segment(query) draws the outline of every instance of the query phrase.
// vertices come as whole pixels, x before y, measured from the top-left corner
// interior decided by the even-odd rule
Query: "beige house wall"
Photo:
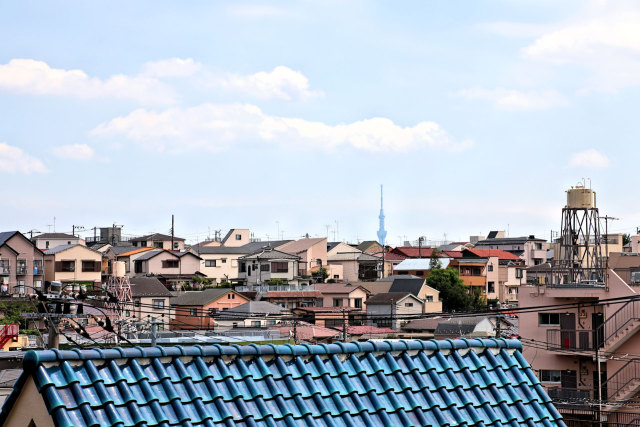
[[[45,279],[44,272],[44,255],[36,249],[30,241],[20,234],[16,234],[6,241],[6,246],[0,247],[0,259],[7,263],[9,268],[8,275],[0,270],[0,284],[6,287],[8,293],[13,294],[21,293],[21,289],[16,287],[23,282],[25,287],[23,292],[28,293],[34,292],[27,287],[33,287],[42,288]],[[24,260],[26,263],[26,274],[17,274],[21,272],[17,269],[18,260]],[[40,261],[41,266],[38,270],[34,268],[34,261]],[[19,253],[16,255],[11,249]]]
[[[328,307],[332,307],[334,299],[342,299],[343,301],[342,306],[349,307],[355,307],[355,299],[361,299],[361,304],[360,308],[363,310],[366,310],[365,302],[368,294],[365,290],[360,288],[357,288],[347,294],[345,293],[329,293],[323,292],[323,306]]]
[[[70,238],[45,238],[41,239],[36,236],[34,239],[34,242],[37,248],[43,251],[49,250],[61,245],[78,244],[85,245],[85,240],[78,237]]]
[[[99,284],[101,283],[101,271],[95,272],[82,272],[82,261],[87,261],[102,262],[102,254],[92,250],[84,246],[78,245],[57,253],[49,255],[45,255],[45,280],[49,281],[72,282],[93,282]],[[55,262],[59,261],[75,261],[75,271],[69,272],[55,272]]]
[[[232,229],[228,239],[222,242],[222,245],[228,247],[238,247],[250,243],[250,229]],[[238,240],[236,236],[241,237]]]
[[[159,297],[134,297],[134,303],[141,303],[138,306],[134,305],[133,311],[138,319],[143,320],[149,320],[155,316],[157,322],[163,322],[165,331],[169,329],[170,321],[174,319],[175,315],[174,311],[170,305],[170,297],[157,296]],[[159,309],[153,308],[154,300],[164,300],[164,309]]]
[[[229,280],[238,277],[238,259],[243,254],[200,254],[199,256],[204,259],[200,262],[199,271],[210,278],[214,278],[216,283],[219,283],[224,280]],[[216,267],[206,267],[206,260],[216,260]],[[222,261],[226,259],[226,263]]]

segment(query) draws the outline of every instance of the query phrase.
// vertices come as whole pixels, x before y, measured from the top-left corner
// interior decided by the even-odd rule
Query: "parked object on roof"
[[[345,343],[315,346],[303,345],[212,346],[28,352],[24,359],[23,371],[0,413],[0,423],[11,426],[42,425],[72,426],[87,425],[237,425],[241,426],[344,425],[364,426],[531,425],[566,425],[521,353],[519,341],[491,340],[416,341]]]

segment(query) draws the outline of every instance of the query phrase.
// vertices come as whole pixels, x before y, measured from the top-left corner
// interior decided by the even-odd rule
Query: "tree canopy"
[[[430,260],[429,266],[430,270],[438,269],[442,268],[442,264],[440,260],[440,254],[443,253],[439,250],[440,249],[434,248],[431,255]]]
[[[443,304],[443,311],[465,311],[473,309],[476,304],[474,296],[469,294],[469,289],[460,278],[457,271],[453,269],[444,269],[438,268],[432,270],[426,280],[426,284],[440,292],[439,297]]]

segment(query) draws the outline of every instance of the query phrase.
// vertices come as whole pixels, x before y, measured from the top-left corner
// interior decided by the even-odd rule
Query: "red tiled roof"
[[[315,325],[298,325],[296,328],[297,339],[302,340],[316,340],[319,338],[333,338],[339,336],[339,332],[336,330]],[[282,327],[269,328],[280,331],[281,335],[291,335],[293,331],[293,326],[286,326]]]
[[[318,291],[273,291],[267,293],[266,298],[322,298],[323,294]]]
[[[407,256],[397,253],[392,252],[388,252],[384,254],[384,259],[390,261],[398,260],[401,261],[407,258]],[[380,257],[382,258],[383,255],[382,252],[378,252],[372,255]]]
[[[462,257],[462,251],[460,251],[446,250],[442,253],[452,258],[458,258]]]
[[[419,258],[420,256],[423,258],[431,258],[434,248],[428,247],[422,247],[421,249],[417,247],[395,247],[390,253],[385,255],[385,256],[392,254],[401,256],[405,257],[401,259],[410,258]],[[441,252],[442,256],[446,256],[454,258],[462,257],[462,251],[452,251],[446,250]]]
[[[502,260],[516,260],[521,261],[521,258],[509,252],[498,249],[481,249],[471,248],[469,249],[465,249],[465,251],[469,252],[479,257],[485,258],[490,257],[497,257]]]
[[[394,334],[398,332],[394,330],[389,328],[380,328],[372,326],[348,326],[347,329],[347,334],[354,335],[358,335],[381,334]]]

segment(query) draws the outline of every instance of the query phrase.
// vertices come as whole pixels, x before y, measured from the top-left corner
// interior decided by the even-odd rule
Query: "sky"
[[[511,236],[534,235],[546,238],[559,227],[567,189],[582,182],[596,190],[599,212],[620,219],[609,224],[610,231],[633,233],[640,224],[640,199],[637,195],[640,77],[640,4],[626,1],[486,0],[462,1],[208,1],[49,1],[0,1],[0,177],[3,193],[0,204],[1,229],[26,231],[70,232],[73,225],[87,228],[122,224],[125,236],[169,232],[173,213],[176,234],[193,242],[232,228],[250,228],[256,237],[294,239],[306,235],[349,241],[376,240],[382,183],[389,245],[426,236],[427,240],[461,240],[503,229]]]

